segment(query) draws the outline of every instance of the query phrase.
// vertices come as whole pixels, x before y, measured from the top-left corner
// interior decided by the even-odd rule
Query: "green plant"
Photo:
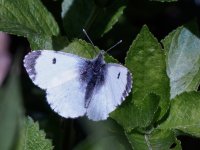
[[[77,145],[74,149],[78,150],[89,149],[111,149],[110,143],[115,143],[114,149],[135,149],[139,150],[152,149],[154,150],[159,149],[166,150],[170,149],[177,150],[181,149],[181,143],[176,137],[180,135],[187,135],[200,138],[200,123],[199,119],[200,109],[200,95],[198,91],[200,76],[199,70],[200,66],[200,47],[199,32],[196,23],[191,22],[176,29],[170,33],[160,42],[155,38],[146,25],[144,25],[131,45],[127,53],[125,64],[133,74],[133,87],[132,92],[122,105],[110,114],[110,120],[103,122],[89,122],[83,119],[83,123],[92,128],[90,135],[83,141]],[[118,0],[108,1],[64,0],[62,3],[62,10],[61,15],[63,23],[58,25],[49,11],[43,5],[39,0],[5,0],[0,2],[0,30],[12,34],[24,37],[28,39],[32,50],[41,49],[54,49],[76,54],[82,57],[93,58],[96,54],[93,46],[83,40],[77,39],[73,39],[82,37],[82,27],[86,28],[93,39],[100,37],[110,31],[124,11],[126,4]],[[31,118],[24,116],[22,105],[22,92],[20,91],[19,74],[13,69],[6,83],[0,90],[0,150],[13,149],[43,149],[48,150],[53,148],[51,141],[46,139],[44,132],[39,130],[38,123],[33,122]],[[106,61],[111,62],[117,62],[113,57],[106,55]],[[96,46],[96,50],[99,50]],[[20,62],[16,61],[16,64]]]

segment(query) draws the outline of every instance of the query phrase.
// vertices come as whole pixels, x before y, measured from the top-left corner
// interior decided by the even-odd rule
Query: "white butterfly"
[[[94,59],[90,59],[82,58],[76,55],[59,51],[47,50],[36,50],[38,51],[33,51],[27,54],[24,59],[24,65],[33,83],[46,91],[46,98],[52,109],[60,115],[66,118],[73,118],[85,115],[86,114],[88,118],[95,121],[107,119],[109,113],[113,111],[119,105],[120,105],[125,98],[131,90],[132,86],[132,78],[131,74],[126,67],[119,64],[111,63],[105,63],[104,58],[104,51],[101,51]]]

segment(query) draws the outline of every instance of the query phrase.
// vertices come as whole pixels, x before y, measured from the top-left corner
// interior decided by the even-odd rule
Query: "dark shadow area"
[[[70,6],[70,7],[63,11],[62,14],[63,22],[59,22],[62,24],[65,31],[66,35],[72,39],[75,38],[80,38],[82,35],[82,29],[85,28],[86,28],[87,31],[87,27],[86,27],[94,10],[92,9],[95,9],[95,5],[93,0],[92,1],[84,0],[75,0]],[[68,4],[71,3],[69,0]]]
[[[126,55],[126,53],[130,46],[133,40],[139,32],[144,24],[148,26],[150,30],[159,41],[161,40],[176,28],[193,20],[196,18],[197,22],[199,22],[200,14],[200,5],[195,4],[195,0],[184,0],[176,2],[168,3],[163,3],[145,0],[141,0],[139,1],[135,0],[131,1],[131,0],[127,1],[127,8],[126,8],[123,16],[110,32],[106,34],[103,38],[99,38],[96,42],[99,47],[103,47],[105,49],[120,39],[124,42],[110,52],[114,57],[123,62]]]
[[[200,147],[200,139],[194,137],[184,136],[178,136],[178,138],[181,142],[182,148],[182,150],[198,150]]]

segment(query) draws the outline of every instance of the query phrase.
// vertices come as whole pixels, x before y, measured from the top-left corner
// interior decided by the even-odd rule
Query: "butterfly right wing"
[[[105,80],[100,88],[95,88],[95,89],[88,108],[86,113],[89,119],[96,121],[100,120],[104,120],[108,117],[110,112],[114,111],[118,105],[119,105],[124,101],[126,96],[130,93],[132,86],[132,76],[128,69],[125,67],[121,65],[112,63],[108,63],[107,65],[106,63],[106,69]]]
[[[84,63],[87,60],[72,54],[61,52],[54,51],[50,50],[38,50],[29,53],[25,57],[24,61],[24,65],[31,79],[35,84],[41,88],[46,90],[46,94],[47,100],[50,105],[52,109],[60,115],[66,118],[70,117],[72,118],[84,115],[86,111],[84,104],[85,85],[80,82],[80,65]]]

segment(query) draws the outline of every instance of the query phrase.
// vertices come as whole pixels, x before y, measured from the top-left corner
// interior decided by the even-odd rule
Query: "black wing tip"
[[[29,63],[35,62],[37,58],[41,55],[41,51],[39,49],[38,51],[34,51],[30,52],[26,55],[25,56],[23,61],[24,63],[25,68],[28,64],[29,66]]]
[[[127,73],[127,82],[124,92],[123,92],[121,100],[124,101],[125,99],[125,97],[127,97],[131,91],[132,87],[132,75],[128,70]]]
[[[37,58],[41,55],[41,51],[37,50],[39,51],[33,51],[28,53],[24,58],[23,63],[24,61],[24,66],[26,70],[29,75],[29,76],[34,82],[36,74],[35,66]]]

